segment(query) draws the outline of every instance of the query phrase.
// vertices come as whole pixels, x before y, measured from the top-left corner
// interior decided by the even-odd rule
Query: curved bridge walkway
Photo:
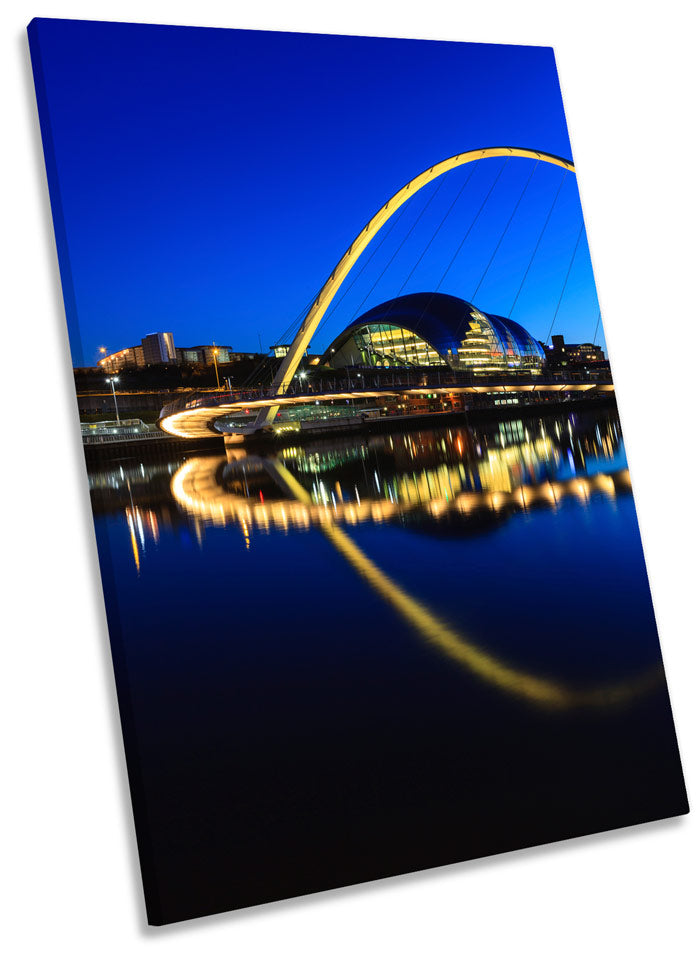
[[[402,396],[403,406],[410,405],[413,395],[428,391],[443,395],[450,393],[467,396],[490,392],[526,394],[585,393],[595,389],[602,392],[613,392],[612,386],[594,384],[525,384],[521,381],[501,385],[473,383],[456,388],[426,388],[420,375],[421,385],[386,391],[352,391],[288,397],[294,377],[313,336],[342,284],[371,241],[398,210],[414,195],[432,181],[459,167],[488,158],[513,158],[525,158],[562,168],[566,172],[575,173],[573,162],[541,151],[511,146],[496,146],[463,152],[438,162],[417,175],[391,196],[365,225],[346,250],[321,288],[301,323],[265,397],[238,399],[228,396],[197,398],[163,409],[158,424],[165,432],[186,439],[197,439],[225,435],[230,442],[241,443],[247,435],[278,430],[282,423],[278,421],[281,408],[304,403],[371,402],[375,404]],[[240,424],[230,429],[216,425],[225,417],[231,418],[241,415]],[[454,379],[455,373],[446,365],[446,370]]]
[[[608,382],[561,382],[549,380],[543,383],[510,381],[506,383],[491,381],[463,385],[377,388],[367,390],[308,393],[295,396],[279,396],[273,399],[276,410],[307,405],[347,403],[368,408],[402,403],[407,407],[406,415],[411,415],[411,407],[417,412],[420,399],[430,396],[452,401],[452,409],[467,407],[469,398],[489,393],[516,398],[524,396],[538,402],[543,397],[595,395],[599,393],[610,395],[614,393],[614,386]],[[228,442],[239,443],[247,436],[264,431],[275,432],[275,422],[261,428],[255,414],[270,408],[270,397],[261,396],[239,399],[230,393],[201,395],[167,405],[160,414],[159,425],[166,433],[185,439],[225,437]],[[217,427],[217,423],[226,418],[232,419],[237,416],[250,418],[250,425],[237,427],[232,433]],[[277,427],[284,425],[278,413]]]

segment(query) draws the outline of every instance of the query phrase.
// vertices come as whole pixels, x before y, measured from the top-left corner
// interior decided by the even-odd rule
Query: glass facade
[[[524,328],[511,320],[498,316],[484,314],[477,309],[473,309],[469,314],[465,336],[458,351],[458,363],[452,367],[462,369],[472,369],[476,372],[489,372],[516,369],[539,373],[543,366],[545,356],[541,346]]]
[[[369,311],[346,328],[325,353],[323,361],[333,366],[405,367],[448,366],[452,369],[485,374],[514,370],[535,375],[540,373],[546,359],[541,345],[519,324],[501,316],[486,314],[462,299],[439,293],[420,293],[403,296]]]
[[[355,328],[348,339],[334,357],[334,364],[372,366],[370,367],[415,366],[428,366],[445,364],[438,352],[424,339],[410,330],[388,324],[376,323]]]

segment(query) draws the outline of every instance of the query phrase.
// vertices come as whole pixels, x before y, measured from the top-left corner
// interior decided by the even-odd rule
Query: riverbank
[[[614,394],[605,397],[525,404],[521,403],[499,406],[476,406],[472,408],[393,415],[383,417],[328,420],[317,424],[301,422],[297,428],[278,433],[272,432],[249,438],[243,443],[230,443],[254,451],[273,451],[292,442],[303,442],[316,438],[329,438],[351,434],[374,435],[403,429],[428,428],[445,425],[482,425],[516,417],[535,417],[563,412],[595,410],[615,405]],[[223,436],[213,438],[183,439],[164,433],[150,433],[141,437],[88,444],[84,446],[86,460],[89,465],[129,456],[138,457],[154,452],[182,455],[189,453],[221,452],[225,445]]]
[[[229,444],[252,450],[274,450],[294,442],[302,443],[317,438],[330,438],[352,434],[376,435],[403,429],[429,428],[447,425],[483,425],[517,417],[528,418],[574,411],[592,411],[616,406],[614,394],[610,394],[605,397],[534,403],[521,403],[499,406],[482,406],[471,408],[403,414],[365,419],[359,417],[331,420],[319,425],[301,423],[296,431],[273,432],[249,438],[243,443],[230,442]]]

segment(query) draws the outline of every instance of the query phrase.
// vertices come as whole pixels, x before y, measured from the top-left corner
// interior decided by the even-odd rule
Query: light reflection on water
[[[486,650],[469,635],[444,619],[439,598],[426,602],[397,583],[388,571],[376,565],[343,528],[392,524],[417,532],[464,538],[504,525],[514,514],[561,513],[571,502],[582,507],[601,499],[609,504],[631,492],[619,423],[613,410],[589,415],[498,422],[486,429],[455,427],[308,443],[261,455],[230,449],[226,456],[194,456],[179,464],[119,468],[93,477],[93,491],[101,489],[113,497],[129,495],[124,510],[135,568],[139,574],[149,539],[157,545],[161,526],[188,525],[202,546],[208,527],[238,527],[247,552],[256,532],[286,534],[316,526],[379,598],[384,598],[419,637],[481,678],[520,697],[557,709],[611,705],[632,699],[660,681],[660,669],[656,664],[617,681],[573,686],[547,675],[532,673]],[[161,493],[154,506],[140,506],[133,496],[136,487],[146,486],[151,498]],[[294,579],[293,574],[281,573],[275,578]]]
[[[108,616],[121,695],[129,709],[125,737],[130,760],[137,762],[161,892],[176,906],[189,908],[194,890],[205,909],[231,907],[233,887],[264,896],[303,892],[682,813],[686,804],[622,439],[615,409],[559,417],[320,440],[272,452],[114,461],[92,472],[90,479]]]
[[[457,427],[309,442],[280,450],[274,457],[310,495],[309,502],[293,498],[271,469],[272,459],[232,450],[227,456],[197,456],[183,460],[121,465],[92,473],[90,479],[96,513],[123,509],[131,536],[144,553],[148,539],[157,543],[159,528],[188,523],[201,541],[207,526],[238,525],[249,543],[252,529],[285,531],[292,527],[306,528],[329,515],[345,524],[401,522],[408,525],[417,513],[440,519],[449,527],[456,517],[489,514],[504,521],[511,512],[537,507],[557,511],[562,500],[572,498],[585,502],[598,493],[611,499],[630,489],[620,425],[614,409],[593,415],[499,422],[486,429]]]

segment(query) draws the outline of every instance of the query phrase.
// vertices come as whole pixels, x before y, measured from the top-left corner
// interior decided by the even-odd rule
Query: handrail
[[[332,394],[343,395],[359,391],[381,394],[396,394],[409,390],[439,388],[490,387],[497,388],[504,385],[534,385],[543,377],[504,372],[497,376],[477,379],[472,373],[446,372],[441,371],[431,378],[432,373],[421,372],[420,379],[390,382],[386,376],[382,381],[378,376],[370,382],[370,374],[354,376],[355,386],[348,385],[354,379],[325,379],[326,386],[302,386],[295,392],[287,392],[284,397],[286,401],[300,396],[305,398]],[[268,391],[262,389],[255,391],[229,390],[219,393],[192,393],[185,398],[176,400],[162,408],[158,421],[185,410],[219,406],[223,404],[239,406],[265,399],[272,401],[277,398]],[[609,374],[591,373],[585,376],[577,373],[557,373],[547,376],[547,384],[582,384],[605,385],[611,382]],[[327,385],[340,382],[340,387],[331,389]],[[415,384],[424,378],[429,380],[424,384]]]

